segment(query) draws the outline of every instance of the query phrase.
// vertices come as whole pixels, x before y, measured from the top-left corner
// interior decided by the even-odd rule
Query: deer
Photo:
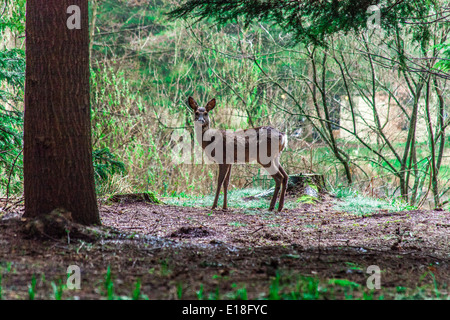
[[[273,196],[270,203],[269,211],[273,211],[275,207],[279,191],[281,186],[280,200],[278,206],[278,211],[282,210],[284,206],[284,201],[288,180],[288,176],[280,164],[280,156],[287,143],[287,139],[284,133],[270,126],[263,126],[237,131],[214,129],[210,127],[210,119],[208,113],[214,109],[216,105],[215,98],[209,101],[205,107],[199,107],[196,101],[191,97],[189,97],[187,103],[194,113],[194,119],[195,137],[209,160],[218,164],[219,168],[217,188],[212,208],[213,210],[217,208],[219,196],[222,185],[224,190],[223,209],[227,211],[227,194],[232,165],[238,163],[245,163],[256,162],[262,166],[271,176],[275,182],[275,186]]]

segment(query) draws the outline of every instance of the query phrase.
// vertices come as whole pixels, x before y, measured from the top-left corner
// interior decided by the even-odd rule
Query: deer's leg
[[[284,205],[284,199],[287,187],[288,177],[287,173],[284,170],[280,164],[279,169],[279,171],[283,176],[281,184],[282,184],[281,192],[280,197],[278,208],[278,211],[280,211],[283,209]]]
[[[227,194],[229,182],[230,177],[231,173],[231,164],[227,164],[227,170],[226,175],[224,181],[224,196],[223,209],[227,209]]]
[[[281,183],[283,178],[283,176],[280,172],[276,172],[278,173],[271,175],[272,177],[275,181],[275,187],[273,196],[269,207],[269,211],[273,211],[275,206],[278,195],[280,188]]]
[[[268,172],[269,173],[274,173],[270,175],[275,181],[275,186],[273,196],[271,202],[270,201],[269,211],[273,211],[275,206],[278,195],[282,181],[283,177],[282,173],[279,170],[279,162],[277,162],[277,159],[273,159],[269,164],[262,164],[258,158],[258,163],[265,168]],[[275,171],[276,173],[273,172]]]
[[[222,185],[227,172],[228,165],[226,164],[219,164],[219,168],[218,183],[215,198],[213,204],[212,209],[215,209],[217,206],[219,196],[221,187]]]

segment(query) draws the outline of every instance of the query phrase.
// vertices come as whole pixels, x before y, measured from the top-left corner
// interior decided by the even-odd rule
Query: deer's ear
[[[198,105],[195,100],[191,97],[188,98],[188,103],[189,107],[195,111],[198,109]]]
[[[212,110],[212,108],[213,110],[216,104],[216,100],[215,99],[211,99],[213,100],[210,100],[207,104],[205,108],[208,112]]]

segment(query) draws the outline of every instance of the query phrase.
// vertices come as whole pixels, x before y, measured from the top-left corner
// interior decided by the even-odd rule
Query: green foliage
[[[287,0],[272,1],[260,0],[248,1],[234,0],[187,0],[177,8],[168,13],[173,18],[191,17],[197,20],[212,19],[221,25],[242,21],[247,25],[255,21],[278,25],[287,34],[293,35],[289,41],[292,45],[300,42],[317,44],[327,46],[327,38],[336,33],[357,32],[367,27],[367,20],[369,16],[367,9],[375,3],[370,0],[320,1],[312,0],[291,1]],[[407,1],[385,0],[379,3],[382,18],[381,22],[384,28],[388,30],[395,29],[400,23],[404,23],[410,12],[417,12],[424,18],[432,5],[426,1]],[[423,29],[421,29],[423,37]]]
[[[110,152],[109,148],[105,148],[101,149],[93,150],[93,161],[95,176],[98,181],[103,181],[107,180],[108,176],[112,175],[116,173],[125,173],[125,166],[123,162],[117,160],[117,156]]]
[[[160,201],[156,193],[151,191],[150,191],[148,192],[147,193],[147,194],[151,202],[156,204],[160,204],[163,202],[161,201]]]
[[[352,281],[345,279],[329,279],[328,282],[329,284],[342,286],[343,287],[347,287],[356,289],[361,287],[361,285]]]
[[[19,101],[23,95],[25,71],[25,60],[23,50],[15,49],[10,50],[0,51],[0,173],[1,171],[0,185],[4,192],[12,191],[17,192],[20,187],[19,181],[22,176],[21,165],[22,167],[22,137],[23,113],[16,108],[15,103]]]
[[[6,84],[14,88],[13,93],[10,92],[10,90],[6,90],[0,89],[0,98],[3,105],[9,99],[13,98],[18,99],[23,93],[25,77],[25,55],[24,50],[20,49],[11,49],[9,50],[0,51],[0,82],[2,85]],[[15,91],[16,95],[13,94]]]
[[[6,32],[4,30],[9,30],[14,33],[23,34],[25,30],[25,18],[26,0],[4,0],[0,6],[0,33]]]
[[[158,34],[162,32],[166,29],[166,21],[163,21],[161,12],[163,3],[159,0],[153,1],[151,0],[146,3],[140,4],[137,2],[133,3],[124,1],[110,0],[96,1],[90,6],[91,15],[95,6],[98,14],[98,20],[95,27],[99,30],[108,30],[114,26],[115,32],[100,32],[96,39],[102,40],[92,45],[94,50],[101,53],[106,56],[121,56],[128,50],[126,45],[123,45],[129,35],[136,36],[148,36],[152,34]],[[113,50],[107,46],[102,45],[102,43],[121,43],[118,47]],[[147,59],[146,55],[142,55],[134,50],[143,62]]]
[[[450,43],[442,43],[444,44],[439,44],[434,46],[434,50],[435,49],[442,52],[442,59],[440,59],[435,63],[435,67],[440,70],[446,72],[450,71]]]

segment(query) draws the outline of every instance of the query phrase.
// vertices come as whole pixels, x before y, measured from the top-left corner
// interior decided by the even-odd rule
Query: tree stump
[[[112,196],[108,199],[108,201],[113,202],[124,203],[145,202],[149,203],[160,204],[162,203],[153,192],[144,192],[142,193],[120,194],[116,194]]]
[[[323,194],[327,192],[325,185],[325,180],[323,175],[319,174],[304,174],[300,173],[302,174],[289,175],[287,187],[286,194],[298,197],[300,202],[311,202],[318,201]],[[274,186],[266,191],[258,195],[246,198],[247,200],[264,197],[272,197],[274,190]]]
[[[305,194],[316,197],[316,198],[327,191],[325,185],[325,180],[323,175],[319,174],[298,174],[294,175],[290,175],[288,181],[287,189],[287,193],[297,195]]]

